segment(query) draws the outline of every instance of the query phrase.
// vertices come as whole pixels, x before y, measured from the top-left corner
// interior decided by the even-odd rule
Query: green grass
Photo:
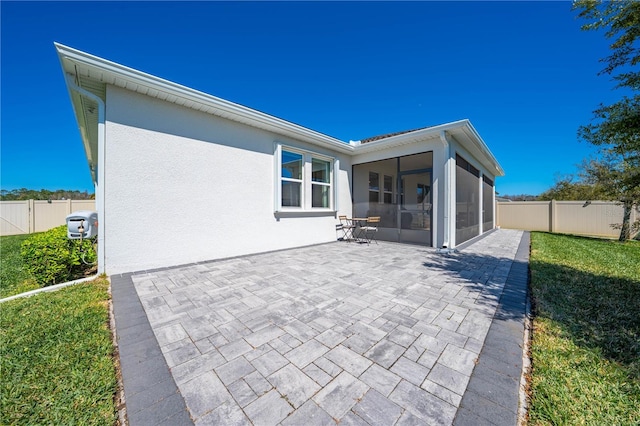
[[[0,298],[2,298],[21,293],[41,287],[23,266],[22,260],[20,254],[20,247],[23,241],[31,235],[27,234],[26,235],[4,236],[0,237]]]
[[[640,242],[630,241],[626,243],[574,236],[533,233],[530,264],[532,293],[535,318],[531,350],[532,366],[529,419],[532,425],[636,425],[640,424]]]
[[[36,424],[77,425],[114,425],[116,421],[114,398],[116,382],[112,343],[108,326],[108,281],[104,278],[99,278],[91,282],[80,284],[57,291],[3,303],[0,307],[0,425],[32,425]]]

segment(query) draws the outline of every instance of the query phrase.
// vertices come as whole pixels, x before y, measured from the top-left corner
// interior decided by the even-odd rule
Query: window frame
[[[305,158],[303,154],[290,150],[282,150],[280,153],[280,196],[280,206],[288,208],[299,208],[303,207],[304,201],[303,194],[304,196],[304,186],[305,164]],[[282,156],[284,151],[294,154],[298,154],[301,158],[297,161],[301,161],[300,179],[294,178],[284,177],[282,171],[283,171]],[[282,206],[282,190],[283,182],[287,182],[296,183],[300,184],[300,191],[299,196],[300,206]]]
[[[317,155],[312,153],[309,161],[311,174],[310,182],[311,186],[309,194],[310,194],[311,204],[311,209],[331,209],[333,203],[332,190],[333,165],[331,160],[323,158]],[[314,186],[319,186],[329,188],[329,197],[328,195],[329,206],[325,207],[313,207],[313,194]],[[313,178],[313,162],[314,160],[328,163],[329,167],[329,171],[328,176],[329,182],[325,182],[315,181]]]
[[[335,174],[336,166],[336,158],[328,155],[279,143],[276,143],[275,156],[275,189],[274,210],[276,213],[329,212],[335,212],[337,203],[336,194],[336,178]],[[285,151],[302,156],[302,180],[287,178],[282,176],[282,156]],[[282,206],[282,186],[283,182],[301,182],[300,206]],[[313,190],[314,186],[323,186],[329,188],[329,207],[313,207]],[[317,160],[328,162],[329,168],[328,182],[319,182],[313,181],[313,160]]]

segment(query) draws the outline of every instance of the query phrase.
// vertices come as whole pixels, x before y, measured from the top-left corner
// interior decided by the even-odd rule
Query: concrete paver
[[[404,410],[399,406],[388,399],[373,389],[370,389],[365,395],[353,408],[353,412],[363,419],[367,423],[375,425],[394,425]]]
[[[344,370],[332,381],[312,398],[317,404],[331,415],[335,419],[341,419],[363,396],[369,389],[367,385]]]
[[[526,260],[522,262],[522,231],[497,230],[447,256],[425,247],[382,242],[371,246],[336,243],[112,277],[114,307],[131,425],[173,421],[177,424],[252,424],[257,425],[334,424],[466,424],[478,419],[515,425],[526,295]],[[171,412],[160,408],[163,401],[171,404]],[[500,420],[490,413],[504,415]]]

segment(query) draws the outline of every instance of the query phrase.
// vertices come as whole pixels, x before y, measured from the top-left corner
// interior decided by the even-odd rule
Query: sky
[[[576,164],[596,152],[593,147],[577,138],[577,128],[590,122],[599,103],[611,103],[622,97],[609,76],[597,74],[605,65],[598,60],[609,55],[609,42],[602,32],[584,32],[570,1],[542,2],[336,2],[0,2],[0,188],[63,189],[94,192],[92,180],[54,44],[58,42],[126,66],[238,103],[348,142],[388,133],[469,119],[506,172],[496,180],[496,190],[501,195],[538,194],[552,186],[556,178],[576,172]]]

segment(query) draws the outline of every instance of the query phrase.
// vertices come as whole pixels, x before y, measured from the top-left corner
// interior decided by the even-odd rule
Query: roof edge
[[[104,81],[106,73],[124,81],[123,87],[128,90],[136,90],[126,86],[128,82],[137,87],[149,89],[172,96],[179,100],[185,100],[220,112],[222,116],[250,126],[293,138],[339,152],[352,155],[386,149],[414,142],[422,138],[437,137],[444,131],[462,130],[470,141],[495,168],[499,176],[504,176],[504,171],[469,120],[465,119],[397,134],[364,143],[357,141],[345,142],[327,135],[259,111],[188,87],[105,59],[70,47],[54,41],[54,44],[64,73],[66,60],[77,66],[85,67],[86,71],[94,71],[92,79],[101,83],[114,84]],[[213,111],[202,111],[214,115]]]
[[[354,154],[359,154],[382,150],[415,142],[419,139],[430,137],[439,137],[442,132],[451,132],[460,130],[466,133],[468,138],[495,168],[498,176],[504,176],[504,171],[499,163],[477,131],[473,126],[468,118],[456,121],[419,129],[403,133],[391,135],[391,136],[356,145]]]
[[[262,112],[250,108],[188,87],[105,59],[58,43],[53,42],[61,62],[66,59],[79,64],[116,75],[126,81],[149,88],[216,109],[220,110],[232,116],[236,116],[251,121],[259,123],[277,133],[283,133],[287,135],[295,135],[304,141],[322,145],[326,147],[346,153],[351,153],[354,148],[350,144],[335,138]]]
[[[465,119],[466,123],[465,127],[473,136],[472,140],[476,143],[483,154],[496,166],[497,176],[504,176],[505,174],[504,170],[487,145],[479,134],[475,128],[468,119]]]
[[[356,153],[363,153],[400,145],[413,142],[415,139],[422,138],[426,136],[430,136],[439,137],[441,131],[451,130],[460,127],[469,121],[465,119],[457,121],[434,126],[428,127],[393,135],[383,138],[357,145]]]

